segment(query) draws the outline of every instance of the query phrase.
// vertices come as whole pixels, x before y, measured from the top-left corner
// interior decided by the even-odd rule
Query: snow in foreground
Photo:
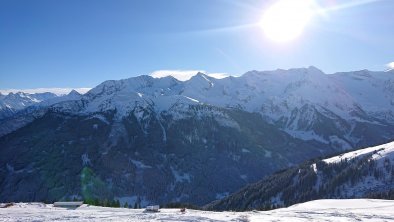
[[[364,199],[352,199],[350,200],[317,200],[295,205],[288,208],[279,209],[270,211],[234,212],[214,212],[191,210],[187,210],[185,214],[180,213],[178,209],[163,209],[158,213],[147,213],[140,209],[107,208],[84,205],[74,210],[69,210],[60,208],[56,208],[51,205],[47,205],[39,203],[18,203],[11,207],[0,209],[0,221],[209,221],[213,222],[220,221],[394,221],[394,201],[386,200]]]

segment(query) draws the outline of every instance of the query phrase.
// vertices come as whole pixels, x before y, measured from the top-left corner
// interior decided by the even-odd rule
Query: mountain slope
[[[355,151],[330,158],[306,163],[298,167],[291,168],[280,172],[266,178],[254,184],[249,185],[237,192],[222,200],[216,201],[206,206],[207,209],[220,210],[233,210],[268,209],[272,207],[281,207],[316,199],[358,198],[373,197],[394,198],[394,142]]]
[[[0,161],[3,165],[0,171],[1,185],[0,199],[6,201],[29,200],[55,200],[76,195],[85,198],[116,198],[133,203],[139,198],[145,204],[151,202],[165,203],[175,201],[191,202],[197,204],[203,204],[226,195],[242,186],[276,170],[302,161],[306,157],[315,157],[327,152],[334,152],[331,148],[319,143],[309,143],[292,137],[266,122],[257,114],[199,105],[189,107],[187,113],[182,113],[183,119],[178,119],[171,114],[163,114],[159,115],[151,110],[141,108],[133,112],[138,115],[132,115],[117,121],[114,112],[92,114],[83,116],[69,114],[52,110],[21,129],[0,138]]]
[[[236,78],[215,79],[200,73],[185,82],[179,81],[172,77],[158,78],[140,76],[127,79],[105,81],[85,94],[66,99],[55,98],[21,110],[0,122],[0,198],[11,201],[54,200],[72,198],[116,198],[124,202],[145,204],[178,201],[205,204],[215,199],[220,199],[248,184],[281,169],[298,164],[308,159],[345,150],[385,143],[394,139],[394,126],[392,115],[394,105],[390,102],[394,95],[391,73],[365,71],[327,75],[314,67],[296,69],[268,71],[262,72],[252,71]],[[374,96],[380,98],[375,104],[361,96],[373,89]]]

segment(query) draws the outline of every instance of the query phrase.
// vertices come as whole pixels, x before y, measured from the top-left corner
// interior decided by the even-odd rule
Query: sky
[[[388,63],[394,68],[394,0],[314,0],[325,12],[313,17],[304,28],[302,34],[292,41],[278,43],[267,37],[260,24],[264,14],[277,0],[165,0],[0,0],[0,89],[69,88],[92,87],[106,80],[127,78],[140,75],[151,75],[158,76],[162,73],[176,72],[180,74],[200,71],[217,76],[240,75],[251,70],[268,70],[315,66],[327,73],[365,69],[374,70],[385,70]]]

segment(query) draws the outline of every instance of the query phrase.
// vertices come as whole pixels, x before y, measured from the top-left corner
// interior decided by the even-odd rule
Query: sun
[[[297,38],[301,35],[305,27],[310,21],[313,16],[313,4],[312,0],[280,0],[274,4],[265,11],[261,20],[260,24],[266,36],[270,39],[276,42],[287,42]]]

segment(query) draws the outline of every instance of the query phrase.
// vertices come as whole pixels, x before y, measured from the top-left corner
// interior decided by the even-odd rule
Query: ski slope
[[[106,208],[84,205],[74,210],[70,210],[54,207],[50,204],[47,205],[39,203],[18,203],[11,207],[7,208],[0,208],[0,221],[185,221],[209,221],[213,222],[222,221],[318,221],[394,221],[394,200],[360,199],[346,199],[344,200],[317,200],[295,205],[290,207],[269,211],[229,212],[215,212],[192,210],[187,210],[186,213],[182,213],[177,209],[163,209],[158,213],[148,213],[141,209]]]

